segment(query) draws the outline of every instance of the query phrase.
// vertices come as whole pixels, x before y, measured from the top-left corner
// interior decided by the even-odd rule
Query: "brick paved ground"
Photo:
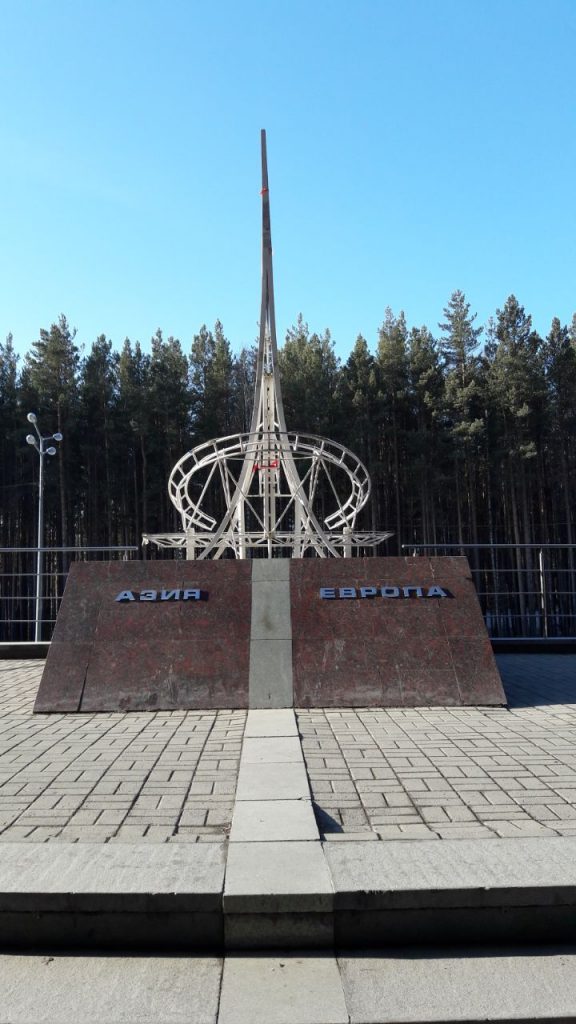
[[[32,708],[43,666],[42,661],[0,661],[0,841],[128,842],[225,841],[230,826],[245,719],[244,711],[176,712],[76,715],[32,715]]]
[[[576,657],[568,655],[506,655],[498,659],[511,708],[428,708],[397,710],[327,710],[299,711],[298,720],[320,829],[327,839],[415,839],[576,835]]]
[[[321,831],[329,839],[382,839],[576,835],[576,657],[557,655],[508,656],[499,659],[511,709],[436,708],[340,711],[336,710],[299,711],[298,719]],[[246,712],[175,712],[32,716],[32,707],[44,663],[0,661],[0,840],[100,842],[224,841],[230,825]]]

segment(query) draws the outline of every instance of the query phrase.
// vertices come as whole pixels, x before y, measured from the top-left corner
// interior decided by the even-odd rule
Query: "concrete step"
[[[223,962],[218,957],[195,957],[112,955],[65,955],[54,951],[36,955],[0,955],[0,1024],[130,1024],[216,1024]]]
[[[564,1022],[576,1020],[576,948],[539,947],[526,950],[492,947],[471,952],[462,948],[443,954],[427,949],[346,953],[337,958],[314,955],[229,957],[225,958],[218,1024],[434,1024],[496,1022]]]
[[[222,844],[114,844],[15,843],[2,845],[0,864],[0,946],[13,949],[62,948],[115,950],[174,949],[221,950],[224,942],[222,904],[225,864],[225,850]]]
[[[576,839],[572,837],[555,838],[456,840],[326,844],[324,849],[334,888],[334,922],[336,947],[398,945],[420,943],[432,944],[510,942],[549,942],[552,935],[559,942],[576,942]]]
[[[460,840],[387,842],[343,841],[336,843],[273,843],[231,844],[223,900],[227,949],[299,947],[376,947],[428,943],[440,946],[457,942],[468,944],[499,942],[548,942],[552,934],[560,942],[576,942],[576,839],[571,837],[517,840]]]
[[[576,947],[542,947],[525,948],[493,947],[470,950],[461,947],[440,953],[435,949],[416,949],[341,955],[338,960],[350,1024],[478,1024],[492,1021],[501,1024],[527,1024],[531,1022],[567,1022],[576,1020]]]
[[[54,952],[37,955],[7,954],[0,956],[0,1024],[116,1024],[123,1021],[132,1024],[453,1024],[561,1022],[576,1021],[576,947],[496,947],[444,950],[421,948],[345,952],[339,956],[298,951],[274,954],[231,955],[224,958],[195,956],[74,955]]]
[[[382,842],[255,841],[225,844],[3,844],[0,862],[0,944],[5,948],[66,948],[91,949],[244,950],[290,948],[329,949],[378,947],[428,943],[440,947],[449,943],[540,942],[551,940],[576,943],[576,840],[572,838]]]

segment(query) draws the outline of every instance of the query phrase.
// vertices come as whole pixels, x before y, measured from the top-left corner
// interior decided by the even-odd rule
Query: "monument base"
[[[465,557],[399,558],[235,560],[172,562],[75,563],[71,569],[34,708],[36,712],[76,712],[275,707],[404,707],[441,705],[504,705],[506,700]]]

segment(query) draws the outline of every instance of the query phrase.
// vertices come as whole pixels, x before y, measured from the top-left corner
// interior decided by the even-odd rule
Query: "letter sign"
[[[199,601],[208,599],[208,593],[197,588],[179,589],[170,589],[162,588],[161,590],[153,589],[146,589],[139,592],[134,592],[130,590],[121,591],[115,598],[116,602],[136,601],[143,602],[188,601]]]
[[[322,599],[354,599],[358,598],[362,599],[371,598],[381,595],[382,598],[389,599],[401,598],[405,599],[434,598],[452,598],[453,594],[448,590],[438,585],[433,585],[426,588],[416,585],[397,586],[391,585],[380,586],[371,585],[357,588],[353,587],[322,587],[319,592]],[[190,593],[184,590],[184,594]]]

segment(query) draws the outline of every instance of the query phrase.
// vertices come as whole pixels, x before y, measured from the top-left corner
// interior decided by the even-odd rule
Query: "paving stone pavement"
[[[498,658],[510,708],[452,708],[299,710],[298,723],[320,831],[326,840],[384,840],[556,836],[576,836],[576,657],[571,655],[503,655]]]
[[[32,715],[32,709],[43,667],[43,661],[0,661],[0,841],[33,842],[225,842],[230,828],[246,712],[238,711],[115,713],[72,715]]]
[[[298,722],[320,831],[327,840],[383,840],[576,835],[576,657],[571,655],[503,655],[499,659],[510,708],[327,709],[298,711]],[[0,661],[0,841],[49,842],[225,842],[230,828],[246,715],[245,711],[171,712],[75,715],[32,715],[32,707],[43,666],[41,661]]]

